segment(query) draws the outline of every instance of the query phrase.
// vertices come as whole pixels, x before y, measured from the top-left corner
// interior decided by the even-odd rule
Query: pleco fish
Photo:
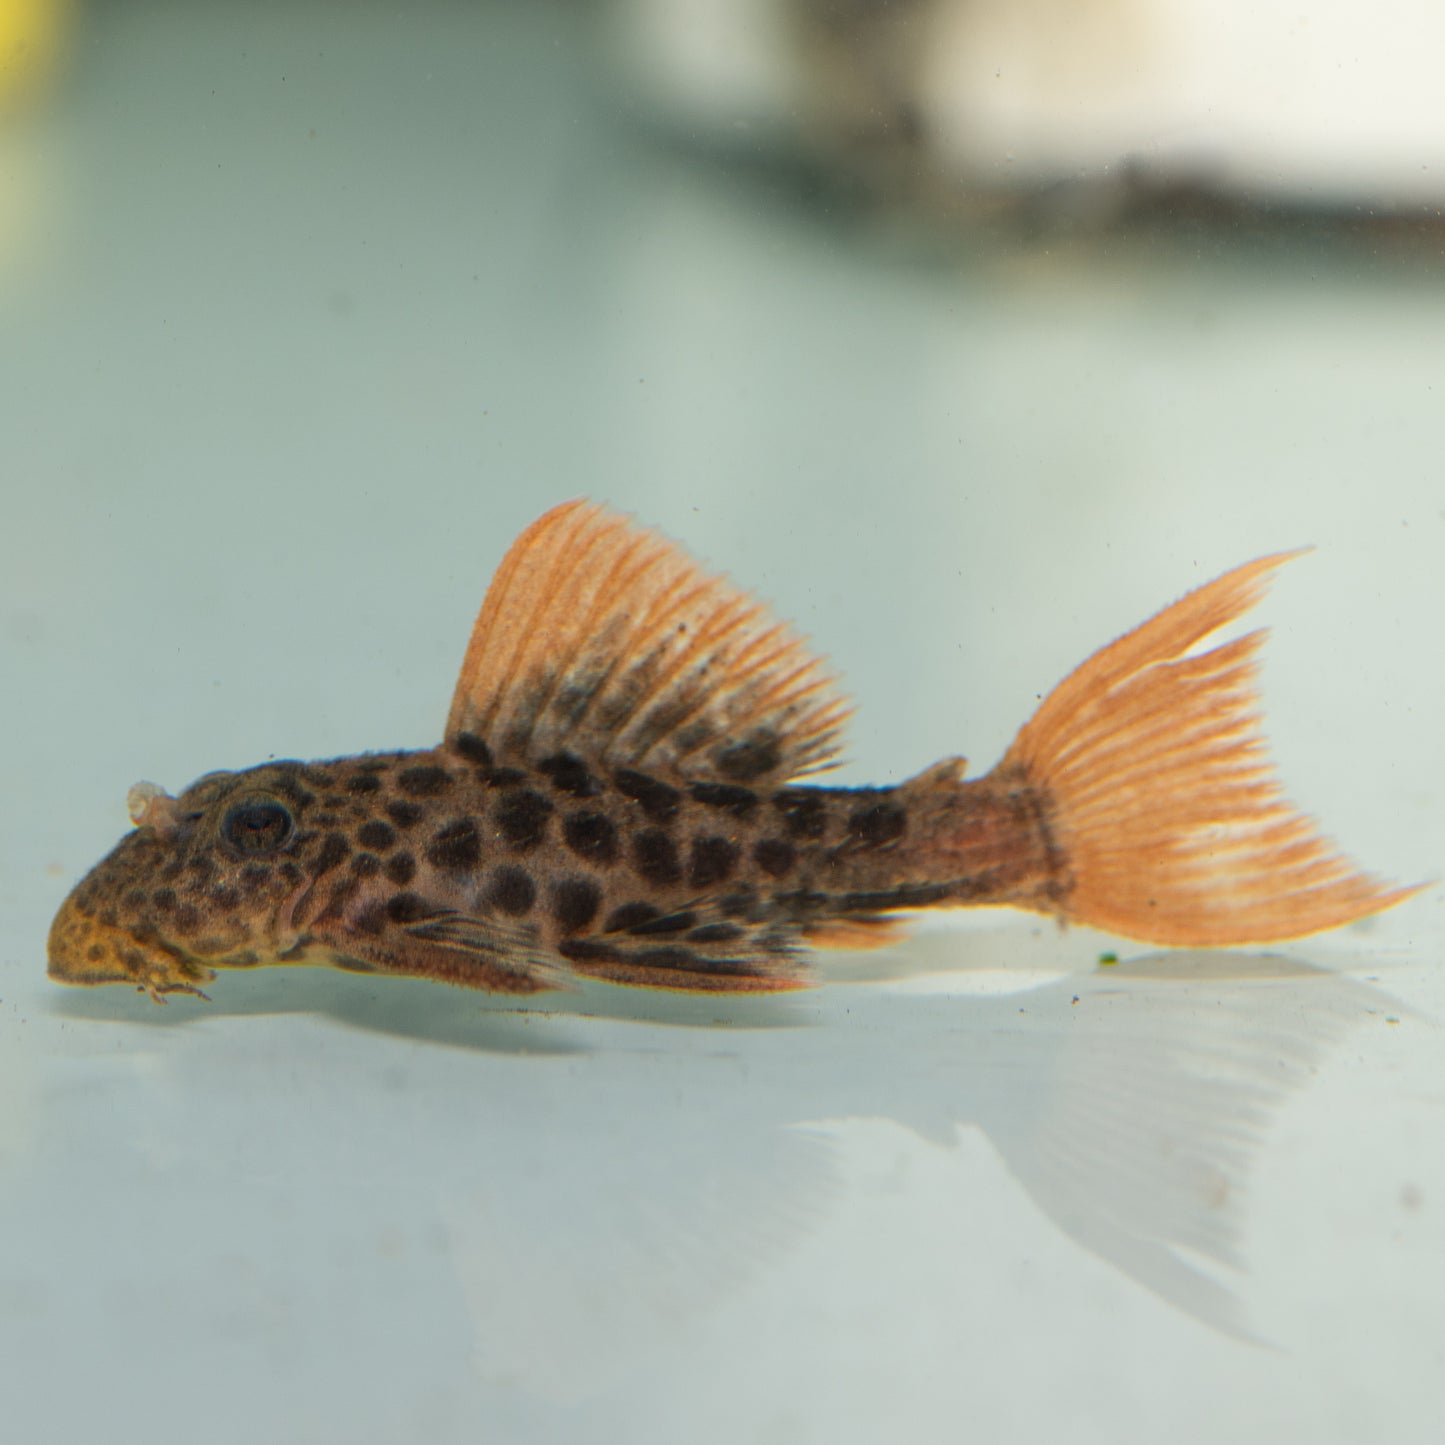
[[[595,504],[573,501],[542,516],[509,550],[480,609],[440,747],[208,774],[176,798],[148,783],[131,790],[134,829],[71,893],[51,926],[49,975],[69,983],[131,982],[152,995],[199,991],[218,968],[308,962],[526,995],[583,975],[622,983],[694,990],[775,990],[799,985],[802,945],[864,945],[888,939],[898,910],[1004,903],[1160,944],[1202,946],[1268,942],[1337,927],[1408,897],[1356,871],[1282,796],[1265,760],[1254,682],[1260,631],[1198,653],[1192,647],[1252,607],[1286,554],[1262,558],[1205,585],[1092,657],[1049,696],[991,773],[965,781],[963,760],[949,758],[897,787],[840,789],[798,784],[834,762],[849,707],[799,639],[728,582],[707,576],[672,543]]]

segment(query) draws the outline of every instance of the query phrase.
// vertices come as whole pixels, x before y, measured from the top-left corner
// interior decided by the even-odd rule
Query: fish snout
[[[168,992],[201,993],[200,985],[210,981],[215,972],[181,956],[155,942],[145,940],[83,907],[73,891],[54,918],[48,940],[48,976],[56,981],[83,986],[123,981],[149,993],[159,1003]]]

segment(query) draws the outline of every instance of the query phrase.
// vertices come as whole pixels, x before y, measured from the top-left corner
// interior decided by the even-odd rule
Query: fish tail
[[[1147,942],[1198,947],[1278,941],[1340,926],[1392,906],[1418,890],[1388,886],[1358,870],[1285,797],[1267,758],[1256,679],[1262,629],[1198,653],[1190,649],[1259,602],[1272,572],[1297,553],[1280,553],[1246,564],[1196,590],[1095,654],[1057,687],[1019,734],[999,767],[999,774],[1022,775],[1041,792],[1059,871],[1049,905],[1068,919]]]

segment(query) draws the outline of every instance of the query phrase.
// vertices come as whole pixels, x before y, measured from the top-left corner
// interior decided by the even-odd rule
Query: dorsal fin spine
[[[694,629],[689,639],[660,671],[655,684],[659,689],[685,675],[691,662],[705,656],[707,650],[721,650],[730,636],[747,626],[764,612],[761,606],[740,594],[726,602],[702,627]],[[715,579],[706,578],[678,597],[673,595],[688,579],[681,574],[659,598],[657,604],[650,609],[646,619],[649,624],[704,597],[717,585]],[[711,697],[705,692],[700,692],[692,706],[670,715],[671,731],[675,730],[706,707]],[[648,715],[633,708],[618,726],[617,733],[620,738],[635,724],[644,723]],[[642,762],[665,738],[660,735],[642,749],[635,761]]]
[[[588,537],[580,553],[575,559],[575,568],[568,579],[568,586],[558,590],[551,600],[545,616],[549,618],[560,613],[564,616],[578,605],[573,601],[572,592],[582,585],[579,579],[583,576],[581,565],[589,553],[605,541],[606,533],[595,533]],[[557,692],[561,679],[567,675],[568,667],[579,659],[592,630],[590,624],[578,630],[571,646],[564,656],[558,658],[559,666],[555,669],[552,681],[547,691],[538,698],[533,717],[533,724],[544,715]],[[595,594],[587,611],[587,625],[600,616],[605,616],[604,598]],[[567,729],[569,734],[582,720],[592,704],[589,698],[588,705]],[[593,696],[605,686],[605,682],[594,689]]]
[[[526,647],[528,635],[517,619],[500,611],[489,617],[485,600],[480,618],[469,643],[462,670],[463,678],[474,669],[478,657],[487,653],[493,669],[502,676],[511,676]],[[575,503],[546,513],[523,532],[504,557],[489,589],[488,598],[504,595],[533,549],[545,538],[570,522],[574,533],[587,525],[602,509],[595,504]],[[469,720],[472,730],[484,736],[491,732],[503,695],[499,690],[481,714]],[[455,730],[463,701],[460,690],[449,715],[448,734]],[[506,645],[507,656],[504,663],[490,659],[490,654]],[[512,634],[501,639],[497,637],[499,623]]]
[[[678,576],[668,583],[643,616],[643,624],[648,627],[656,626],[663,616],[686,601],[686,596],[678,600],[677,594],[687,581],[686,576]],[[613,737],[605,751],[610,755],[613,743],[619,742],[648,715],[645,709],[648,698],[639,695],[612,722]],[[660,670],[654,686],[658,688],[664,680],[675,677],[677,669],[674,663]],[[651,743],[628,760],[635,763],[642,763],[660,738]],[[663,558],[659,555],[653,559],[654,564],[662,562]],[[615,661],[608,674],[616,671]]]
[[[573,660],[580,656],[586,636],[594,632],[614,604],[614,599],[636,585],[658,562],[653,538],[641,532],[630,540],[626,550],[604,585],[599,591],[588,614],[586,633],[580,634],[572,652]],[[614,656],[595,684],[587,703],[568,729],[569,734],[581,727],[591,709],[593,700],[604,692],[617,670],[620,659]],[[651,553],[638,560],[637,553]]]

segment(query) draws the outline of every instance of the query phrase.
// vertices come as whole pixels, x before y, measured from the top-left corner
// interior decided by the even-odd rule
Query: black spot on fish
[[[736,924],[728,923],[714,923],[694,928],[688,936],[690,942],[707,943],[732,942],[743,936],[744,930]]]
[[[395,895],[387,902],[386,909],[388,917],[395,923],[406,924],[417,922],[436,915],[438,911],[417,894],[410,892],[402,892]]]
[[[92,943],[87,950],[87,957],[90,962],[98,962],[104,957],[105,951],[103,945],[96,943]]]
[[[356,837],[357,841],[362,847],[380,852],[388,851],[395,844],[397,835],[394,828],[384,820],[374,819],[365,823],[357,830]]]
[[[615,784],[622,793],[637,802],[648,819],[656,823],[667,823],[676,815],[681,803],[682,795],[679,790],[648,775],[631,769],[620,769],[613,774]]]
[[[180,904],[175,913],[175,925],[182,933],[192,933],[198,929],[202,923],[201,911],[191,904]]]
[[[402,769],[397,777],[397,784],[402,792],[414,797],[436,797],[451,787],[453,781],[452,776],[445,768],[434,764],[421,764]]]
[[[197,884],[204,885],[209,884],[216,872],[215,864],[209,857],[199,856],[188,860],[185,866],[185,871],[193,876]]]
[[[622,905],[609,914],[604,925],[604,931],[609,932],[629,931],[647,924],[661,916],[660,910],[650,904],[638,901]]]
[[[671,946],[640,950],[635,957],[639,963],[654,968],[693,972],[706,970],[709,966],[708,961],[683,947]]]
[[[725,917],[753,921],[758,914],[759,902],[757,893],[752,887],[746,887],[734,891],[721,897],[716,904],[717,909]]]
[[[902,836],[906,830],[907,822],[905,810],[897,804],[885,801],[856,810],[849,815],[848,822],[849,835],[864,847],[881,847],[893,842]]]
[[[594,796],[601,791],[600,785],[593,777],[581,759],[570,753],[562,752],[541,760],[537,765],[538,770],[549,777],[555,789],[579,798]]]
[[[606,816],[596,812],[584,811],[570,814],[564,819],[563,832],[567,846],[577,857],[594,864],[607,866],[615,862],[618,849],[616,828]]]
[[[775,894],[774,902],[799,916],[808,917],[829,908],[829,896],[822,892],[805,889],[800,889],[786,893]]]
[[[360,796],[374,793],[380,790],[382,785],[381,779],[373,773],[367,772],[354,774],[347,778],[344,785],[346,791],[351,794]]]
[[[484,768],[490,768],[493,764],[492,751],[484,739],[472,732],[462,731],[452,741],[452,746],[459,755],[469,762]]]
[[[765,838],[758,841],[753,848],[753,856],[759,867],[771,877],[781,878],[789,872],[795,862],[795,850],[793,845],[786,840],[770,838]]]
[[[759,802],[758,795],[750,789],[732,784],[708,783],[696,783],[688,789],[693,799],[707,807],[723,810],[741,819],[746,819],[756,811]]]
[[[527,775],[524,770],[514,767],[496,767],[485,771],[482,775],[483,780],[488,786],[498,788],[507,788],[526,781]]]
[[[518,851],[527,851],[539,845],[545,838],[548,819],[553,810],[552,802],[534,789],[526,788],[507,794],[496,807],[495,820],[507,842]]]
[[[499,911],[512,916],[521,916],[530,911],[535,901],[535,885],[527,872],[519,867],[508,865],[495,870],[484,893],[484,901]]]
[[[722,836],[710,836],[695,839],[692,844],[688,876],[690,886],[704,888],[726,882],[735,869],[740,853],[739,846]]]
[[[242,890],[248,894],[253,894],[266,884],[270,876],[270,868],[263,864],[253,863],[243,867],[240,874],[239,879]]]
[[[239,890],[227,885],[220,885],[213,889],[210,896],[212,903],[219,909],[227,910],[235,908],[240,902],[241,898]]]
[[[481,857],[481,841],[477,825],[471,818],[451,820],[439,830],[425,848],[425,858],[435,867],[449,871],[466,872],[475,868]]]
[[[558,952],[564,957],[575,962],[614,962],[620,960],[623,956],[620,950],[613,945],[593,939],[564,939],[558,943]]]
[[[324,767],[314,767],[292,762],[277,765],[282,771],[281,786],[287,790],[289,794],[304,805],[308,804],[314,800],[306,791],[306,787],[324,788],[329,780],[328,773]]]
[[[665,936],[685,932],[697,923],[697,915],[689,909],[662,915],[646,922],[634,925],[629,931],[635,936]]]
[[[776,769],[780,763],[779,741],[771,733],[762,733],[755,737],[733,744],[714,755],[714,764],[723,776],[740,783],[752,781]]]
[[[783,790],[774,795],[772,803],[783,819],[785,830],[791,838],[814,840],[823,838],[827,825],[827,810],[823,798],[814,792],[799,790]]]
[[[701,718],[677,727],[672,734],[678,756],[691,753],[704,746],[715,734],[716,729],[713,722],[705,718]]]
[[[409,852],[404,851],[394,855],[386,861],[384,870],[388,879],[399,886],[404,886],[412,881],[416,872],[416,864],[413,855]]]
[[[425,814],[425,810],[418,804],[402,800],[394,800],[385,803],[385,812],[397,827],[407,829],[415,825]]]
[[[587,926],[592,920],[601,904],[601,891],[593,881],[581,878],[567,878],[556,883],[551,890],[551,914],[565,931],[574,932]]]
[[[376,965],[351,956],[335,954],[330,960],[335,967],[341,970],[356,973],[371,973],[376,971]]]
[[[177,906],[177,896],[174,890],[170,888],[161,888],[152,895],[151,902],[153,908],[162,914],[172,912]]]
[[[662,886],[674,884],[680,881],[682,874],[677,849],[666,833],[659,828],[643,829],[633,840],[633,863],[638,873],[649,882]]]
[[[375,853],[361,852],[354,856],[351,863],[351,870],[359,878],[372,877],[381,871],[381,860]]]
[[[317,877],[330,871],[348,858],[351,852],[350,844],[340,833],[331,832],[325,837],[312,865],[312,871]]]
[[[585,669],[574,667],[568,674],[568,679],[559,689],[546,709],[550,715],[568,724],[574,724],[580,719],[595,696],[598,688],[605,679],[607,673],[591,668]]]

